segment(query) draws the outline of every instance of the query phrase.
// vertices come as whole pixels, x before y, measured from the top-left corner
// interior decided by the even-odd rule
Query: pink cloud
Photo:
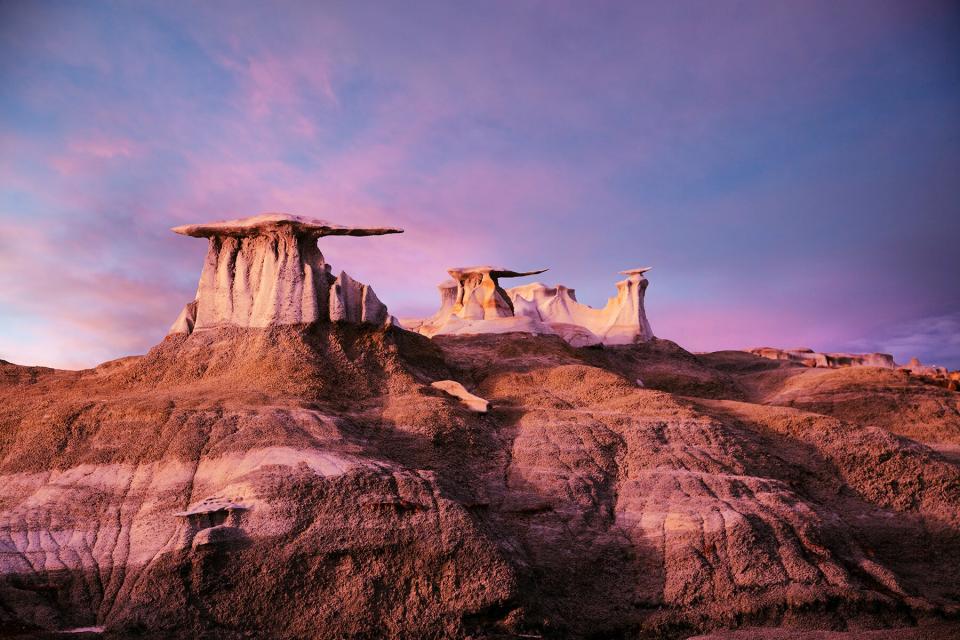
[[[67,142],[66,150],[50,158],[47,162],[63,175],[75,177],[106,172],[110,170],[111,163],[131,158],[140,151],[139,145],[130,139],[102,136],[90,135]]]

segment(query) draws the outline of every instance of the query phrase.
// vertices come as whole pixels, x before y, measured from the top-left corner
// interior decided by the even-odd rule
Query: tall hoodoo
[[[331,321],[378,324],[385,322],[389,316],[386,308],[378,299],[370,286],[356,281],[343,272],[335,277],[316,244],[319,237],[335,235],[365,236],[401,233],[403,229],[353,227],[336,225],[320,220],[282,213],[270,213],[241,219],[175,227],[173,231],[187,236],[209,238],[209,245],[195,300],[187,304],[169,333],[190,333],[194,330],[228,325],[260,328],[275,324],[291,324]]]

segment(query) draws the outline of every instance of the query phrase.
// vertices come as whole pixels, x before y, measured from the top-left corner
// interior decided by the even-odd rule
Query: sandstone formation
[[[499,286],[499,278],[534,275],[545,271],[518,272],[495,267],[450,268],[452,279],[439,285],[441,301],[440,310],[430,318],[420,321],[405,321],[404,326],[428,336],[520,332],[543,335],[558,335],[573,346],[620,345],[646,341],[654,336],[645,312],[644,299],[648,280],[644,275],[650,267],[621,271],[627,278],[617,283],[617,295],[610,298],[603,309],[595,309],[576,300],[575,290],[561,285],[550,287],[538,282],[505,290]]]
[[[575,290],[561,285],[550,287],[537,283],[511,288],[508,292],[518,314],[547,324],[574,346],[585,346],[592,344],[620,345],[646,341],[654,336],[645,312],[644,301],[648,281],[644,274],[651,269],[646,267],[619,272],[628,277],[617,283],[617,295],[610,298],[604,308],[598,309],[577,302]]]
[[[859,354],[845,353],[819,353],[807,348],[783,349],[762,347],[745,350],[746,352],[768,359],[788,362],[814,368],[876,367],[896,370],[922,379],[929,383],[956,391],[960,386],[960,372],[952,372],[943,367],[924,365],[917,358],[913,358],[905,365],[897,365],[890,354],[878,353]]]
[[[443,334],[470,334],[520,332],[539,333],[552,333],[551,328],[522,316],[516,316],[510,296],[499,284],[499,279],[528,276],[541,273],[546,270],[521,272],[486,265],[469,267],[451,268],[447,271],[453,278],[438,285],[442,306],[433,316],[424,320],[407,321],[404,326],[428,336]]]
[[[925,365],[917,358],[915,357],[910,359],[908,363],[900,368],[914,375],[935,378],[950,378],[950,373],[946,368],[933,365]]]
[[[381,303],[370,286],[353,280],[344,271],[334,276],[317,245],[318,238],[338,235],[365,236],[401,233],[402,229],[350,227],[335,225],[324,221],[281,213],[271,213],[235,220],[175,227],[173,231],[187,236],[209,238],[209,245],[195,300],[187,304],[171,328],[169,333],[190,333],[196,330],[222,326],[255,327],[323,321],[381,324],[388,319],[387,308]]]

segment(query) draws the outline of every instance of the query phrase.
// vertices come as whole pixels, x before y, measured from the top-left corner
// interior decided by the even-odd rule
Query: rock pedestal
[[[356,281],[343,272],[334,277],[316,243],[320,237],[334,235],[366,236],[401,233],[402,229],[350,227],[334,225],[324,221],[286,214],[264,214],[242,219],[176,227],[172,231],[188,236],[209,238],[209,245],[195,300],[187,304],[171,328],[169,333],[190,333],[197,330],[222,326],[261,327],[278,324],[294,324],[324,321],[382,324],[389,316],[386,308],[378,299],[370,286]]]

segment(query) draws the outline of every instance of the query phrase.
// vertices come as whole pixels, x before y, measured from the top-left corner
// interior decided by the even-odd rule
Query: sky
[[[440,305],[436,287],[451,266],[495,263],[518,271],[550,267],[538,280],[575,287],[579,301],[602,307],[623,269],[652,265],[645,306],[655,333],[693,351],[760,346],[809,347],[822,351],[885,352],[960,369],[960,3],[918,0],[603,2],[61,2],[0,0],[0,359],[74,369],[146,350],[160,341],[196,288],[206,242],[169,232],[176,225],[282,210],[345,224],[402,226],[402,236],[321,239],[327,261],[373,287],[395,316],[426,316]]]

